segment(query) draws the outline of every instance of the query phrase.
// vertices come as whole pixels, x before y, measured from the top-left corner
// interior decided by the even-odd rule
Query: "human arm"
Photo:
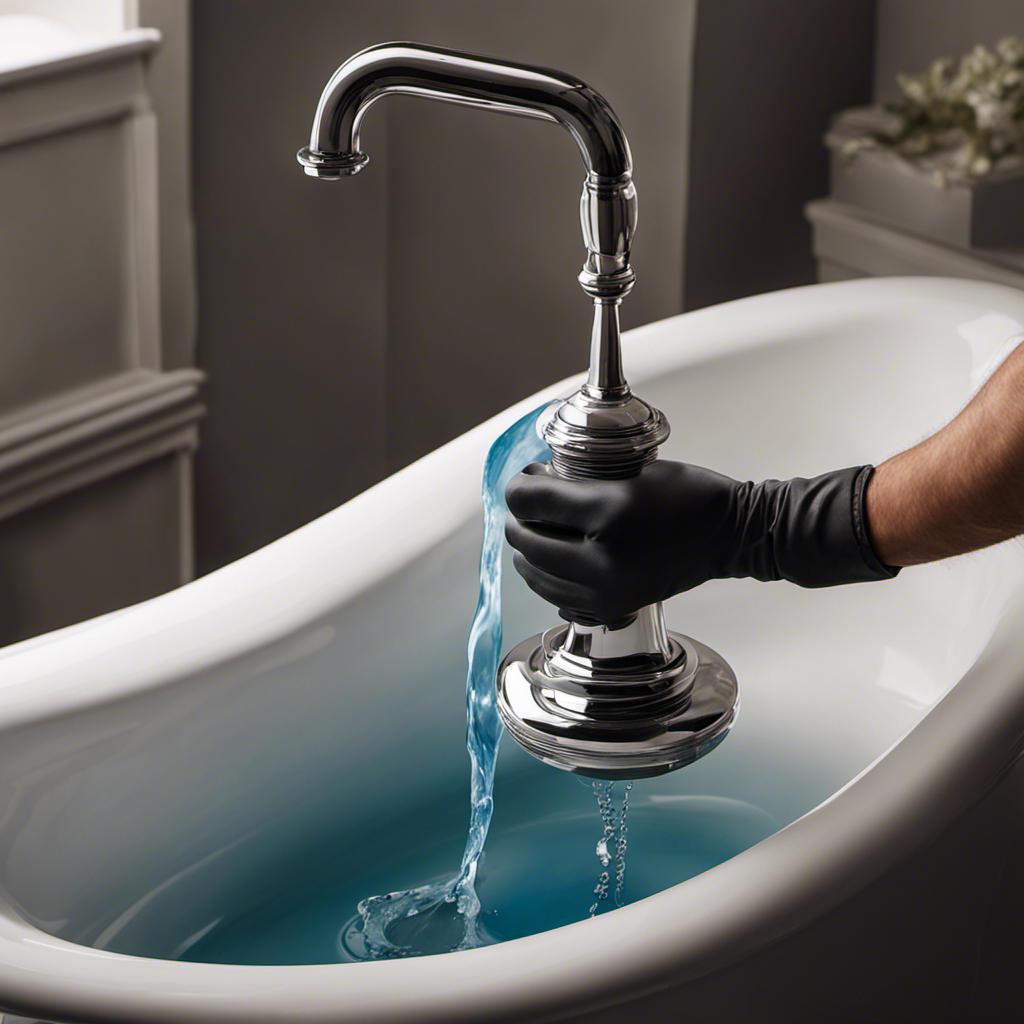
[[[627,481],[566,481],[537,464],[512,480],[506,494],[511,513],[505,534],[516,553],[515,565],[532,589],[559,607],[565,618],[581,615],[607,622],[714,578],[751,577],[762,580],[787,579],[808,587],[892,578],[900,567],[972,550],[1024,531],[1024,346],[1020,346],[952,423],[928,440],[878,467],[851,467],[808,480],[741,482],[703,468],[662,460]]]
[[[871,542],[881,560],[895,566],[910,566],[969,552],[1024,533],[1024,343],[1015,348],[956,418],[928,439],[876,467],[866,491],[866,511]]]

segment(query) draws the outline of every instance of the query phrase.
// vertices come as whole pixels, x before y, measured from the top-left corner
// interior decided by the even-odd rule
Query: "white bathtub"
[[[239,562],[153,601],[8,648],[0,659],[0,1011],[58,1022],[373,1022],[866,1020],[964,1019],[998,988],[1001,926],[1021,881],[1012,839],[1019,788],[1011,768],[1024,744],[1024,551],[1017,542],[903,573],[894,581],[815,592],[745,581],[717,581],[668,603],[669,624],[721,650],[740,677],[743,710],[732,736],[705,761],[659,781],[664,796],[745,800],[790,824],[711,870],[608,915],[471,952],[388,962],[267,967],[162,960],[200,931],[254,901],[280,864],[294,871],[304,851],[348,837],[386,837],[389,817],[466,784],[463,689],[465,635],[475,602],[481,464],[490,442],[515,419],[572,384],[564,381],[473,430],[312,524]],[[663,453],[743,477],[811,475],[842,466],[881,461],[949,420],[1024,331],[1024,294],[988,284],[938,279],[880,279],[808,287],[735,302],[635,329],[623,339],[627,375],[640,393],[667,413],[674,432]],[[516,577],[506,580],[506,647],[556,620]],[[506,740],[498,777],[523,770],[526,758]]]

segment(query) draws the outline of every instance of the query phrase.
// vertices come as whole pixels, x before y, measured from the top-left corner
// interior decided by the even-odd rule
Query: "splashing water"
[[[389,959],[473,948],[493,943],[479,919],[480,903],[474,886],[492,814],[495,764],[502,727],[496,706],[495,683],[502,642],[501,587],[501,555],[505,517],[504,490],[511,478],[530,462],[549,460],[551,453],[536,429],[545,405],[519,420],[495,441],[486,458],[483,477],[484,536],[480,563],[480,587],[478,604],[469,634],[467,686],[467,745],[471,762],[471,810],[469,832],[460,870],[455,877],[432,882],[410,890],[369,897],[358,904],[358,916],[348,923],[338,938],[344,949],[354,959]]]
[[[629,793],[633,786],[633,781],[625,782],[621,807],[617,812],[614,803],[614,793],[615,781],[593,780],[592,786],[595,793],[603,829],[602,835],[596,846],[596,854],[603,868],[593,892],[597,899],[590,908],[591,918],[597,913],[602,901],[608,898],[611,881],[611,866],[614,859],[615,882],[613,897],[615,907],[623,906],[626,870],[627,828],[626,822],[629,805]]]

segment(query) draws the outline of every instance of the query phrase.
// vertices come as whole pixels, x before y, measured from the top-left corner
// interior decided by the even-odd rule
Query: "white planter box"
[[[859,153],[851,163],[840,154],[843,143],[856,136],[881,129],[888,117],[873,107],[842,112],[824,139],[831,152],[831,197],[862,210],[878,220],[931,239],[962,248],[981,248],[1024,244],[1024,167],[997,171],[976,182],[939,185],[933,177],[884,150],[869,150]]]

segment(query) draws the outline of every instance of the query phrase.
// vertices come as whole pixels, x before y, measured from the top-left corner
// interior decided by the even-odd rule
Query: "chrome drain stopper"
[[[644,608],[632,623],[619,629],[570,623],[522,641],[510,652],[498,669],[497,706],[505,727],[520,746],[549,765],[589,777],[613,780],[638,779],[660,775],[691,764],[714,749],[726,737],[738,710],[738,684],[732,669],[715,651],[696,640],[665,629],[661,605]]]

